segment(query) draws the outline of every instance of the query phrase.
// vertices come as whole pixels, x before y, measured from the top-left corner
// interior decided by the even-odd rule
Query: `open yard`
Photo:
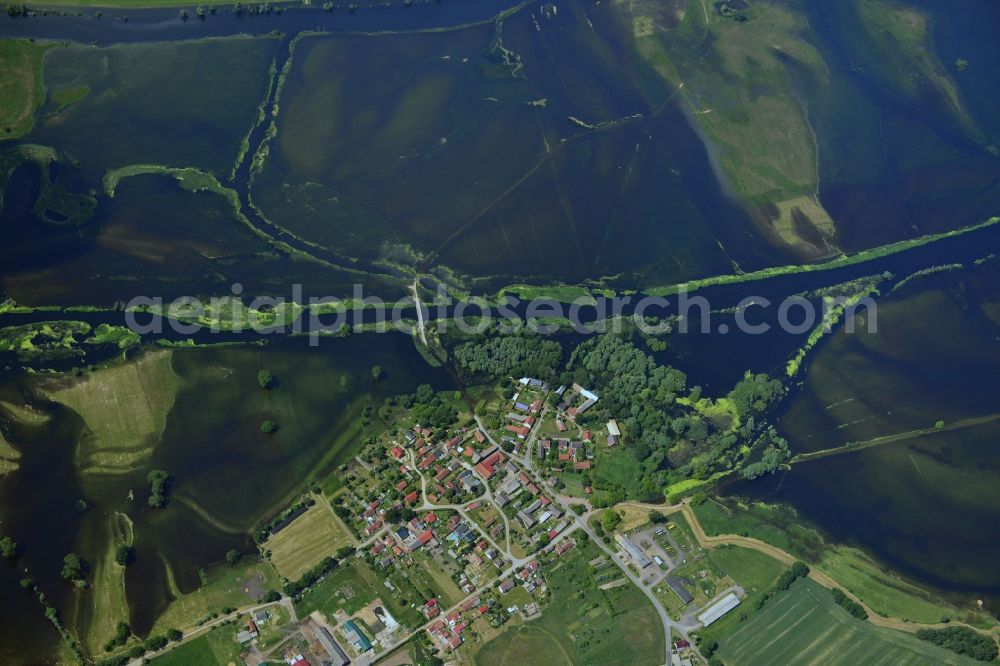
[[[657,615],[638,589],[630,585],[606,590],[598,588],[589,564],[600,553],[593,544],[588,543],[570,555],[542,568],[552,595],[541,617],[524,624],[509,628],[497,638],[485,644],[475,656],[476,663],[486,666],[496,666],[531,663],[558,664],[596,664],[625,663],[638,665],[662,663],[664,651],[662,631]]]
[[[235,639],[237,629],[233,626],[224,626],[210,631],[209,633],[168,652],[164,655],[155,659],[151,663],[157,666],[231,666],[242,662],[240,656],[241,650]]]
[[[217,612],[225,606],[242,607],[256,603],[265,590],[280,590],[280,584],[277,575],[269,564],[245,558],[238,566],[221,565],[214,567],[207,572],[206,583],[196,591],[178,596],[158,619],[152,633],[158,633],[174,627],[178,628],[187,626],[213,612]]]
[[[817,663],[826,666],[884,663],[889,664],[970,664],[976,662],[918,640],[910,635],[878,627],[854,618],[834,603],[829,591],[809,580],[799,580],[788,591],[780,593],[770,600],[761,611],[751,614],[748,620],[740,622],[738,611],[721,621],[710,634],[720,642],[718,653],[724,662],[736,664]]]
[[[341,526],[328,506],[317,503],[283,529],[268,540],[267,546],[271,551],[271,560],[280,575],[291,580],[296,580],[327,556],[333,556],[340,547],[354,544],[353,540]]]
[[[297,614],[302,617],[314,611],[318,611],[329,618],[333,618],[339,609],[348,615],[353,615],[377,597],[382,599],[388,612],[400,623],[415,627],[423,623],[423,618],[418,612],[410,607],[411,603],[420,603],[424,601],[409,585],[405,585],[405,577],[397,575],[392,578],[394,584],[401,592],[395,593],[384,585],[382,578],[361,560],[354,560],[342,564],[315,587],[305,593],[296,604]]]
[[[707,551],[707,556],[719,572],[727,576],[745,589],[748,594],[762,592],[770,587],[785,568],[782,563],[766,554],[746,548],[735,546],[719,546]]]

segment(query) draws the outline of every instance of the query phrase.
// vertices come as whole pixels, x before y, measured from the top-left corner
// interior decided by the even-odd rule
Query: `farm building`
[[[705,611],[698,615],[698,619],[705,627],[710,625],[740,604],[740,600],[734,593],[730,592],[720,600],[708,607]]]

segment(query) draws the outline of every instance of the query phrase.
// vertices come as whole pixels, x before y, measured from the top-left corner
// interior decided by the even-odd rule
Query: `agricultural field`
[[[334,555],[339,548],[353,544],[353,539],[347,534],[324,501],[316,504],[267,541],[267,547],[271,552],[271,561],[280,575],[290,580],[296,580],[326,557]]]
[[[483,645],[475,656],[475,662],[483,666],[497,666],[529,663],[560,664],[592,664],[625,663],[640,665],[661,663],[664,652],[662,632],[657,615],[638,589],[630,585],[604,590],[599,589],[589,562],[601,554],[593,544],[587,542],[563,558],[542,567],[552,595],[540,618],[509,629],[493,640]]]
[[[763,610],[752,614],[747,621],[740,622],[740,611],[734,612],[706,633],[719,642],[718,656],[725,662],[734,664],[819,663],[829,666],[882,663],[913,665],[970,664],[977,662],[921,641],[910,635],[878,627],[852,617],[834,602],[828,590],[807,579],[797,582],[788,590],[769,600]]]

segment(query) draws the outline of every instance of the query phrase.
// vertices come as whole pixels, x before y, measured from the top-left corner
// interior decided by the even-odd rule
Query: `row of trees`
[[[831,594],[835,602],[842,607],[853,616],[861,620],[868,620],[868,614],[862,605],[856,602],[845,594],[840,588],[831,588]]]
[[[969,656],[977,660],[989,662],[997,659],[998,651],[996,642],[989,636],[981,634],[968,627],[959,626],[940,629],[921,629],[916,632],[917,638],[950,650],[956,653]]]
[[[339,561],[333,557],[326,557],[325,559],[304,574],[301,578],[296,581],[288,581],[284,586],[284,592],[293,599],[298,597],[303,592],[314,585],[339,566]]]

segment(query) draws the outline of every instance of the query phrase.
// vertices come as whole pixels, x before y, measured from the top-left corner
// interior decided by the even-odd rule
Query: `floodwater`
[[[497,24],[493,19],[511,0],[448,1],[344,11],[298,8],[269,16],[237,17],[228,8],[204,20],[181,21],[176,10],[104,11],[103,16],[0,19],[2,35],[76,42],[47,56],[44,78],[49,89],[88,87],[88,95],[61,112],[47,102],[32,133],[20,143],[52,144],[61,154],[48,175],[28,163],[11,173],[1,213],[0,279],[5,293],[24,305],[114,305],[135,296],[225,295],[235,281],[248,293],[288,295],[292,283],[305,284],[306,295],[346,295],[356,280],[388,301],[402,294],[410,280],[375,260],[453,270],[479,293],[513,282],[592,281],[629,291],[700,277],[792,262],[756,232],[744,207],[732,200],[701,134],[670,88],[627,47],[628,29],[608,4],[530,4]],[[78,472],[73,455],[86,427],[77,413],[38,397],[36,378],[10,368],[0,382],[0,397],[17,403],[30,398],[51,418],[42,426],[15,425],[8,435],[22,451],[21,470],[0,479],[0,525],[26,548],[23,559],[1,566],[0,662],[45,663],[54,657],[59,638],[17,581],[26,566],[73,628],[89,623],[84,597],[57,578],[66,552],[99,558],[111,514],[122,511],[136,523],[137,560],[126,576],[134,630],[145,633],[172,598],[171,581],[184,593],[199,586],[199,570],[219,561],[229,548],[253,549],[246,532],[278,504],[350,455],[357,442],[342,437],[363,403],[425,384],[453,386],[444,370],[428,368],[406,337],[367,335],[325,342],[317,351],[294,337],[268,345],[174,351],[172,366],[181,383],[161,440],[140,470],[98,481]],[[837,245],[850,251],[984,221],[1000,205],[1000,111],[994,77],[1000,62],[997,3],[966,0],[960,9],[919,0],[931,17],[933,45],[944,68],[963,57],[971,67],[953,77],[967,114],[964,121],[946,113],[935,99],[900,93],[892,71],[874,63],[851,3],[807,3],[811,35],[830,73],[822,82],[788,61],[788,75],[819,143],[819,199],[838,224]],[[904,276],[936,264],[959,262],[965,269],[915,281],[885,299],[879,337],[833,335],[806,364],[804,382],[789,399],[780,428],[798,452],[997,413],[997,269],[971,262],[1000,248],[997,226],[859,265],[701,290],[713,309],[725,310],[751,294],[772,301],[889,270],[884,294]],[[896,570],[950,592],[994,598],[1000,589],[992,553],[997,539],[995,425],[986,423],[795,466],[791,472],[730,490],[787,501],[836,539],[857,543]],[[681,368],[708,395],[723,395],[746,370],[779,374],[804,335],[740,335],[723,313],[709,334],[673,335],[658,359]],[[186,191],[170,178],[150,175],[125,179],[112,200],[102,195],[105,170],[134,163],[200,167],[234,189],[251,224],[325,260],[325,264],[275,251],[214,193]],[[31,212],[46,177],[69,192],[96,196],[94,215],[80,226],[47,224]],[[279,69],[292,57],[264,167],[252,176],[250,159],[236,160],[246,136],[251,156],[266,138],[274,98],[266,99],[272,61]],[[156,512],[126,498],[157,467],[176,477],[170,508]],[[255,372],[267,365],[282,382],[272,395],[254,389]],[[283,428],[265,441],[256,426],[276,412]],[[383,385],[371,386],[371,364],[389,372]],[[0,317],[6,326],[44,315]],[[121,315],[101,313],[80,317],[98,323]]]
[[[413,391],[422,382],[441,390],[454,386],[444,369],[428,367],[406,335],[371,335],[324,340],[318,348],[308,348],[301,339],[289,338],[264,347],[173,350],[172,369],[181,384],[153,453],[135,471],[110,475],[79,472],[73,455],[86,426],[78,414],[41,396],[38,380],[23,376],[7,380],[0,387],[2,399],[22,405],[26,397],[50,418],[44,426],[16,426],[8,437],[23,453],[19,470],[0,479],[0,521],[5,532],[24,546],[24,556],[15,562],[18,570],[27,567],[71,627],[87,622],[87,591],[75,592],[58,577],[62,555],[74,551],[94,563],[108,544],[93,537],[117,510],[134,521],[136,560],[127,570],[126,589],[130,604],[132,629],[144,635],[172,598],[169,578],[183,594],[199,588],[199,570],[221,561],[228,550],[256,551],[247,533],[312,479],[320,480],[355,454],[361,440],[355,426],[365,405],[378,403],[384,396]],[[38,651],[51,642],[40,607],[20,589],[16,601],[4,604],[4,612],[23,612],[39,620],[36,633],[8,634],[6,629],[19,626],[4,622],[1,646],[20,645],[31,656],[32,639],[39,635]],[[165,469],[174,477],[167,509],[154,511],[146,506],[148,470]],[[279,384],[270,392],[257,386],[257,370],[270,368]],[[279,423],[279,432],[262,436],[258,424],[267,417]],[[386,376],[376,384],[371,379],[371,365],[381,365]],[[88,506],[82,512],[76,505],[82,498]]]
[[[791,398],[779,427],[796,452],[817,451],[902,433],[929,431],[891,443],[793,465],[791,470],[759,483],[733,485],[728,492],[790,503],[836,540],[856,544],[904,575],[955,595],[965,602],[982,597],[995,609],[999,607],[1000,581],[996,568],[996,544],[1000,536],[996,514],[1000,499],[1000,459],[996,446],[1000,397],[995,385],[1000,369],[1000,264],[995,258],[982,264],[916,278],[880,302],[878,334],[835,334],[812,360],[803,386]]]

